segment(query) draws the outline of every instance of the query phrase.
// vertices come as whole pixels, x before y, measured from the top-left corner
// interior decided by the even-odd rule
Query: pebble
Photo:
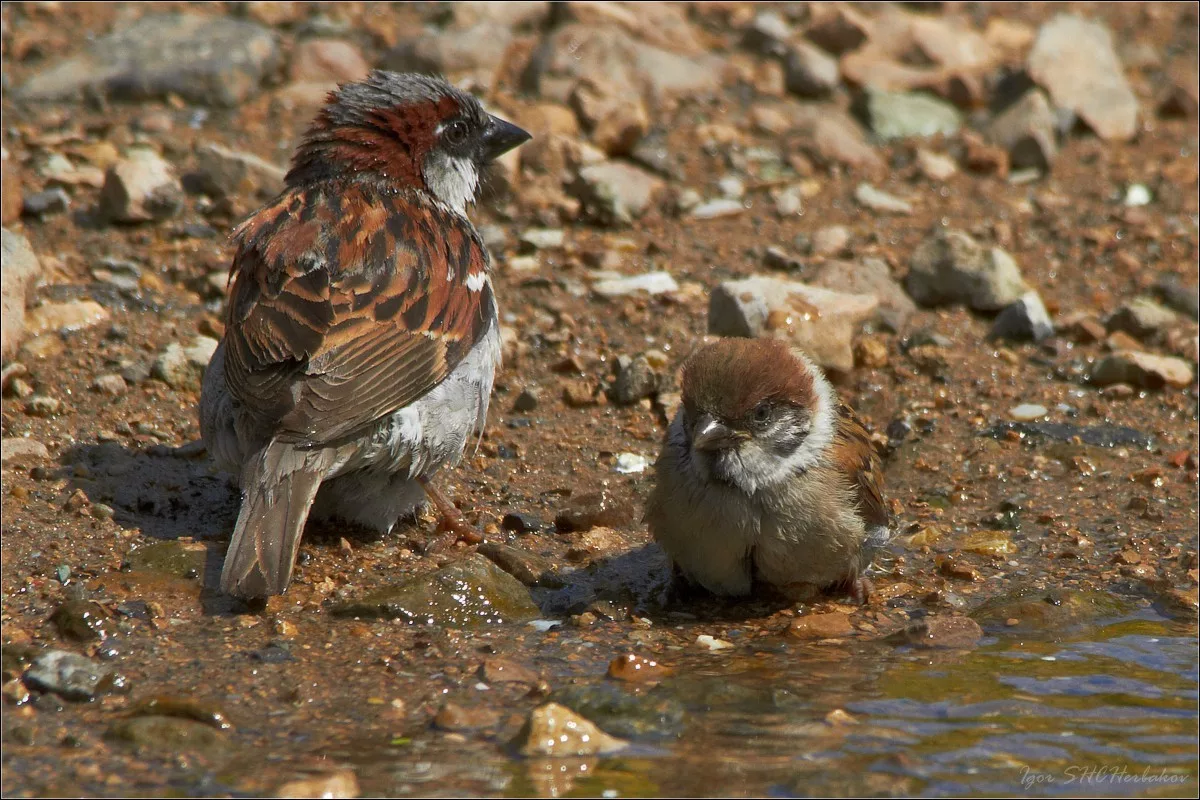
[[[1167,275],[1158,279],[1154,285],[1154,291],[1167,306],[1189,317],[1193,320],[1200,320],[1200,291],[1194,286],[1189,287],[1182,285],[1177,277],[1173,275]]]
[[[880,140],[887,141],[912,137],[930,137],[940,134],[948,136],[958,131],[962,124],[961,114],[951,105],[928,94],[894,92],[868,87],[857,106],[871,130]]]
[[[524,230],[520,235],[519,240],[520,244],[531,250],[557,249],[563,246],[565,238],[565,233],[563,229],[530,228]]]
[[[709,651],[718,651],[733,648],[733,644],[725,640],[719,639],[707,634],[702,634],[697,637],[696,642],[697,645]]]
[[[640,656],[634,653],[627,653],[617,657],[610,662],[606,673],[609,678],[632,683],[651,683],[660,681],[672,674],[673,670],[659,663],[653,659]]]
[[[596,527],[614,528],[624,526],[632,520],[632,513],[626,504],[618,503],[615,497],[605,489],[599,492],[583,494],[573,498],[568,505],[558,511],[555,518],[555,527],[558,532],[563,533],[586,531]]]
[[[800,97],[808,99],[825,97],[832,93],[840,84],[840,71],[837,59],[819,48],[805,42],[797,42],[790,47],[783,61],[784,85],[787,91]]]
[[[156,359],[151,369],[151,376],[176,389],[195,388],[199,386],[203,373],[218,345],[217,340],[203,336],[196,336],[187,347],[177,343],[171,343]]]
[[[1120,332],[1128,334],[1140,340],[1144,340],[1165,332],[1179,324],[1179,318],[1177,314],[1149,297],[1137,297],[1124,303],[1109,316],[1105,323],[1108,333]]]
[[[593,723],[564,706],[554,703],[547,703],[534,709],[514,741],[515,746],[522,755],[534,757],[563,757],[608,754],[628,747],[628,742],[613,737],[596,727]]]
[[[743,31],[742,38],[742,46],[759,55],[778,58],[786,53],[788,43],[792,37],[791,26],[775,11],[759,11]]]
[[[606,271],[596,271],[590,275],[593,281],[591,289],[594,293],[610,298],[623,296],[639,292],[655,295],[679,291],[679,285],[669,273],[662,271],[651,272],[633,276],[626,276]]]
[[[538,674],[532,670],[514,661],[500,657],[490,657],[485,659],[479,668],[477,675],[481,680],[490,685],[508,683],[518,683],[536,685],[540,679]]]
[[[633,405],[645,398],[655,395],[665,383],[665,377],[660,371],[666,359],[664,355],[653,363],[646,353],[633,358],[622,356],[615,360],[613,367],[615,374],[613,382],[608,392],[609,399],[616,405]]]
[[[906,215],[913,213],[913,208],[911,204],[902,199],[878,189],[867,183],[859,183],[854,192],[854,199],[864,207],[877,212]]]
[[[708,314],[708,331],[714,335],[747,337],[772,336],[786,339],[809,352],[821,366],[848,372],[853,366],[852,339],[862,322],[874,314],[879,305],[877,297],[864,294],[849,294],[768,276],[758,276],[722,283],[711,293]]]
[[[122,719],[113,723],[106,732],[105,738],[135,747],[140,751],[178,758],[185,754],[198,754],[211,759],[219,758],[229,752],[232,746],[227,737],[227,733],[195,720],[162,715],[149,715]]]
[[[616,457],[613,469],[620,474],[636,474],[645,471],[650,465],[650,460],[646,457],[638,454],[630,453],[620,453]]]
[[[1191,385],[1194,379],[1194,373],[1190,364],[1183,359],[1170,356],[1160,356],[1134,350],[1119,350],[1107,356],[1095,365],[1091,374],[1091,382],[1099,386],[1124,383],[1143,388],[1157,390],[1166,387],[1185,388]]]
[[[350,769],[342,769],[330,772],[324,772],[299,778],[282,783],[275,789],[273,796],[279,798],[295,798],[306,799],[329,798],[335,800],[361,797],[361,789],[354,771]]]
[[[182,186],[171,165],[153,150],[146,148],[134,148],[120,161],[108,169],[99,199],[100,213],[110,221],[133,223],[162,220],[175,215],[182,208],[183,196]]]
[[[257,197],[263,199],[276,195],[283,188],[286,169],[250,153],[236,150],[214,143],[203,143],[196,148],[196,165],[200,191],[214,198],[221,198],[233,196]]]
[[[878,258],[869,257],[856,261],[830,261],[820,267],[809,281],[814,285],[844,293],[873,296],[880,302],[876,314],[885,327],[897,332],[903,329],[911,315],[916,311],[916,305],[903,288],[892,276],[887,262]]]
[[[348,41],[333,39],[314,38],[301,41],[295,47],[292,53],[288,74],[292,82],[306,82],[335,84],[359,81],[367,77],[370,70],[370,65],[355,45]]]
[[[1043,302],[1037,292],[1029,291],[1018,300],[1001,311],[995,320],[989,334],[989,338],[1011,340],[1029,340],[1040,342],[1054,335],[1055,329]]]
[[[1023,422],[1029,422],[1043,418],[1048,414],[1048,410],[1045,406],[1038,404],[1021,404],[1011,409],[1009,413],[1010,418]]]
[[[1030,76],[1047,91],[1057,107],[1073,112],[1104,140],[1129,141],[1138,131],[1138,101],[1126,79],[1109,30],[1101,23],[1074,14],[1060,13],[1040,28],[1027,62]]]
[[[62,403],[59,399],[43,394],[33,394],[26,402],[24,407],[25,413],[30,416],[43,418],[57,416],[62,410]]]
[[[996,116],[986,128],[989,138],[1008,152],[1009,167],[1014,170],[1034,169],[1041,173],[1049,172],[1057,154],[1057,117],[1044,92],[1032,88],[1018,100]]]
[[[55,694],[69,701],[84,702],[93,700],[97,695],[115,691],[127,691],[125,678],[96,661],[71,652],[59,650],[47,650],[34,659],[22,679],[30,688]]]
[[[961,302],[976,311],[997,311],[1018,301],[1030,290],[1014,260],[1003,250],[997,247],[985,248],[964,232],[953,230],[939,230],[921,243],[913,253],[905,283],[906,290],[919,305],[936,306]]]
[[[1150,204],[1154,198],[1149,188],[1143,184],[1136,183],[1128,186],[1123,202],[1126,207],[1140,207]]]
[[[539,392],[535,389],[531,387],[525,387],[518,395],[515,399],[513,405],[513,411],[520,413],[526,413],[537,409],[539,405]]]
[[[849,614],[843,612],[833,612],[821,614],[807,614],[797,617],[791,622],[788,632],[791,636],[804,640],[821,640],[842,638],[853,635],[855,631],[850,622]]]
[[[631,97],[607,82],[594,77],[577,83],[569,99],[570,105],[576,112],[583,127],[588,131],[592,143],[610,157],[631,155],[638,143],[648,132],[650,125],[649,114],[641,97],[636,95]]]
[[[578,171],[578,179],[569,186],[569,190],[582,204],[584,215],[597,223],[615,227],[629,224],[648,210],[655,196],[662,191],[666,184],[662,179],[632,165],[618,162],[607,162],[584,167]]]
[[[955,615],[929,617],[912,622],[903,629],[885,638],[892,644],[913,646],[919,649],[933,649],[942,648],[965,649],[973,648],[983,636],[983,632],[978,623],[968,617]]]
[[[944,182],[957,173],[958,167],[955,161],[951,157],[924,149],[917,149],[917,165],[921,172],[927,179],[937,182]]]
[[[60,187],[54,187],[38,192],[32,193],[23,197],[21,213],[27,216],[42,217],[65,212],[69,209],[71,202],[70,196]]]
[[[526,586],[541,586],[549,588],[557,588],[563,585],[564,581],[558,574],[558,568],[551,560],[517,547],[494,542],[484,542],[477,547],[477,551]],[[523,532],[535,532],[540,530],[540,523],[534,520],[528,520],[538,526]],[[509,514],[504,520],[509,520]]]
[[[840,225],[820,227],[812,236],[812,252],[819,255],[833,256],[842,255],[849,247],[851,236],[849,229]]]
[[[702,220],[737,215],[746,211],[745,205],[742,201],[728,198],[720,198],[701,203],[690,210],[689,217]]]
[[[0,441],[0,460],[6,465],[48,460],[50,456],[49,450],[42,442],[30,438],[14,436],[5,436]]]
[[[484,707],[467,708],[452,702],[446,702],[435,715],[432,722],[434,727],[444,731],[471,731],[495,726],[499,721],[499,713],[494,710]]]
[[[49,332],[65,333],[95,326],[110,319],[110,312],[104,307],[92,300],[79,300],[61,303],[45,303],[27,311],[26,330],[30,336],[37,336]]]

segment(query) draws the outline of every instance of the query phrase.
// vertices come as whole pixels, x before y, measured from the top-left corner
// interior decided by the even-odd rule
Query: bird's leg
[[[460,511],[428,480],[422,479],[421,483],[429,499],[436,509],[439,515],[438,531],[449,534],[431,546],[428,550],[441,549],[445,546],[452,545],[458,541],[462,541],[468,544],[477,544],[483,541],[483,537],[481,533],[465,521]]]
[[[858,575],[848,580],[844,586],[844,588],[853,601],[861,605],[865,605],[869,602],[874,589],[873,583],[866,577],[862,575]]]

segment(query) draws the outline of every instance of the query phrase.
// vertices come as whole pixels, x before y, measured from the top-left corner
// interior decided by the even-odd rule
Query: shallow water
[[[364,746],[328,755],[353,762],[365,793],[450,796],[459,792],[507,796],[808,795],[897,794],[929,796],[1037,795],[1194,796],[1198,790],[1197,735],[1198,660],[1196,623],[1173,621],[1146,609],[1064,637],[990,636],[974,652],[918,651],[874,643],[851,646],[807,646],[766,637],[726,654],[681,654],[678,674],[653,687],[630,688],[599,680],[605,691],[630,694],[630,708],[681,706],[681,720],[661,713],[629,750],[608,758],[522,759],[498,742],[488,751],[431,734],[394,746]],[[826,717],[839,708],[850,715],[847,721]]]

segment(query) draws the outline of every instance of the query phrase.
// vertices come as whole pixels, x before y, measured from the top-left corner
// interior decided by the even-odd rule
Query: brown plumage
[[[418,484],[444,464],[456,462],[472,430],[481,428],[498,353],[497,313],[485,247],[464,213],[478,189],[479,170],[488,160],[529,138],[525,132],[486,113],[475,99],[437,78],[379,72],[333,93],[296,152],[281,195],[237,228],[225,336],[206,375],[200,413],[205,440],[220,463],[239,473],[244,499],[222,575],[222,589],[247,598],[279,593],[286,587],[309,508],[324,495],[331,513],[387,530],[423,494]]]

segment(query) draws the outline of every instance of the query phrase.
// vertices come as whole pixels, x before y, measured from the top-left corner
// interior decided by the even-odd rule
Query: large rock
[[[334,613],[343,616],[398,619],[413,623],[426,623],[445,627],[475,629],[513,622],[521,622],[538,617],[539,611],[528,591],[520,582],[482,555],[474,554],[428,575],[420,576],[334,609]]]
[[[171,165],[155,152],[147,148],[134,148],[123,159],[108,169],[99,199],[100,210],[103,216],[112,221],[134,223],[166,219],[177,213],[182,206],[183,197],[182,186]]]
[[[149,14],[91,43],[83,54],[54,64],[29,79],[20,90],[20,97],[30,100],[63,100],[90,87],[120,99],[163,98],[175,94],[188,101],[205,105],[233,107],[257,93],[263,77],[278,63],[279,49],[275,34],[261,25],[220,15],[200,15],[188,13]]]
[[[978,311],[998,311],[1018,301],[1030,288],[1023,279],[1015,262],[1004,250],[994,247],[988,248],[979,244],[967,234],[960,231],[939,231],[922,242],[913,253],[904,287],[919,305],[932,306],[960,303]]]
[[[1028,60],[1028,69],[1034,80],[1046,89],[1057,106],[1072,111],[1103,139],[1127,141],[1136,134],[1138,127],[1138,102],[1124,74],[1109,31],[1103,24],[1071,14],[1060,14],[1041,27]]]
[[[2,309],[0,316],[0,355],[6,360],[16,352],[25,333],[25,307],[28,294],[41,275],[41,264],[26,238],[22,235],[4,228],[0,240],[3,268],[0,272],[0,302]]]
[[[842,293],[802,283],[762,276],[721,283],[711,294],[708,315],[708,329],[710,333],[723,336],[751,337],[768,336],[785,339],[807,351],[821,366],[847,372],[853,367],[852,339],[861,324],[876,311],[880,301],[872,295]]]

